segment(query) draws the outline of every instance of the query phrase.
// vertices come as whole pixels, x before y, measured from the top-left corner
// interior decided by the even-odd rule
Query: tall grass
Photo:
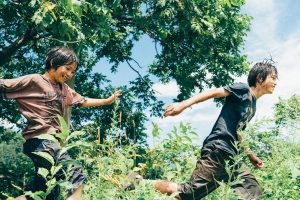
[[[197,145],[195,142],[199,137],[190,124],[186,124],[180,123],[179,127],[175,127],[171,132],[167,134],[168,139],[161,139],[159,127],[153,123],[153,139],[156,144],[152,147],[143,147],[126,137],[126,133],[123,128],[118,126],[121,117],[117,110],[118,103],[115,108],[110,130],[105,135],[107,137],[100,142],[100,129],[95,131],[98,135],[97,140],[90,142],[86,142],[83,136],[87,133],[83,131],[76,131],[69,134],[65,122],[60,118],[63,132],[59,137],[64,141],[60,151],[63,152],[75,147],[78,149],[77,157],[71,164],[78,164],[79,161],[89,177],[84,186],[82,198],[85,200],[101,200],[107,199],[115,200],[119,199],[126,200],[162,200],[175,198],[164,195],[156,191],[150,183],[144,182],[136,186],[135,190],[129,191],[125,191],[121,184],[128,182],[126,175],[131,171],[135,171],[142,175],[145,179],[159,179],[168,180],[180,183],[187,181],[190,177],[200,153],[201,146]],[[237,144],[235,144],[240,154],[232,158],[234,162],[232,165],[227,164],[226,169],[230,181],[226,183],[222,182],[217,183],[221,186],[216,190],[203,199],[210,200],[220,199],[224,200],[241,199],[230,187],[244,180],[239,179],[231,180],[231,177],[241,169],[237,167],[241,161],[245,162],[255,176],[262,187],[265,197],[262,199],[300,199],[300,143],[294,138],[299,138],[299,134],[298,130],[289,134],[289,138],[276,127],[268,124],[273,119],[269,119],[256,122],[248,127],[248,129],[242,133],[245,143],[239,146],[249,145],[256,155],[264,161],[265,167],[259,170],[254,169],[247,159],[246,153],[239,149]],[[73,186],[67,181],[56,181],[54,175],[61,167],[52,158],[47,155],[40,153],[39,155],[43,157],[53,164],[53,168],[49,171],[41,168],[38,173],[47,179],[48,190],[45,192],[25,192],[36,200],[44,199],[55,185],[61,185],[63,189],[61,198],[65,199],[65,190]],[[38,138],[48,139],[57,142],[53,136],[49,135],[43,135]],[[125,145],[120,141],[128,140]]]

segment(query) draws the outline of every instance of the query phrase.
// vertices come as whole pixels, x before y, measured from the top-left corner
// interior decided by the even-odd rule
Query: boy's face
[[[262,89],[264,94],[272,94],[277,84],[277,74],[276,76],[275,71],[273,71],[267,76],[265,81],[261,83],[261,89]]]
[[[57,81],[55,82],[63,83],[68,80],[72,78],[75,72],[77,67],[76,63],[70,63],[72,64],[67,64],[60,66],[55,70],[56,69],[52,68],[48,71],[50,75],[52,80]]]

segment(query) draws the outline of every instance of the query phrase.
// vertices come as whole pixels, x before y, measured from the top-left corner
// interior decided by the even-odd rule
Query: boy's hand
[[[111,95],[108,99],[108,104],[110,104],[119,99],[119,96],[123,95],[121,94],[122,90],[116,90],[118,91],[115,90],[113,95]]]
[[[264,164],[261,159],[259,159],[256,155],[252,154],[249,154],[248,156],[250,161],[255,167],[259,169],[265,166],[264,165]]]
[[[179,102],[181,103],[173,103],[167,106],[164,112],[164,117],[171,116],[175,116],[179,114],[186,108],[183,102]]]

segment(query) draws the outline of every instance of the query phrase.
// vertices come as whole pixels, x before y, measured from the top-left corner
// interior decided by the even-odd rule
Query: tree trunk
[[[69,105],[66,109],[65,113],[63,117],[68,126],[68,130],[70,127],[70,123],[71,115],[72,107],[70,106]],[[73,77],[65,82],[70,88],[74,89],[75,79],[75,74]]]

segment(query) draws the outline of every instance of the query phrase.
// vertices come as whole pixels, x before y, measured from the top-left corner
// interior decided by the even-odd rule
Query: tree
[[[22,143],[24,143],[24,139],[13,131],[0,127],[1,134],[0,141],[0,156],[1,154],[0,163],[0,185],[1,191],[0,193],[1,199],[3,194],[10,194],[14,196],[19,196],[22,192],[17,190],[11,185],[19,186],[23,186],[24,182],[31,181],[34,174],[34,167],[30,159],[24,153],[23,155]]]
[[[81,66],[76,76],[75,89],[88,97],[103,96],[109,92],[100,89],[101,84],[109,82],[101,73],[93,73],[93,68],[100,58],[107,58],[112,65],[111,69],[112,73],[116,73],[120,63],[127,62],[129,66],[138,76],[135,80],[130,81],[130,86],[123,88],[128,95],[122,98],[128,98],[128,102],[119,106],[123,114],[142,116],[140,126],[143,131],[143,123],[146,119],[143,111],[151,107],[151,114],[155,116],[161,116],[163,103],[158,100],[152,87],[151,75],[157,76],[162,83],[167,83],[171,80],[175,80],[180,88],[180,93],[175,100],[182,100],[190,96],[192,92],[208,87],[225,85],[233,82],[235,76],[239,76],[248,71],[246,56],[240,54],[249,25],[251,17],[239,13],[240,7],[246,0],[211,0],[207,1],[189,0],[174,0],[170,1],[162,0],[98,0],[94,1],[88,0],[30,0],[24,1],[18,0],[12,1],[2,0],[0,6],[1,13],[0,22],[0,73],[4,74],[4,78],[11,78],[30,73],[42,73],[44,55],[51,47],[64,45],[74,49],[81,60]],[[141,76],[139,72],[139,65],[132,56],[131,52],[134,45],[144,33],[149,36],[161,50],[158,51],[152,64],[148,66],[148,75]],[[0,103],[1,118],[5,119],[21,128],[25,125],[13,102],[5,100]],[[88,118],[93,119],[99,119],[99,112],[94,109],[73,112],[73,120],[81,123]],[[110,124],[105,120],[102,124]],[[136,63],[136,67],[131,63]]]
[[[291,128],[295,130],[299,129],[300,111],[300,96],[295,94],[288,99],[279,98],[279,102],[274,105],[275,115],[275,122],[277,126],[283,128],[283,127],[287,127]]]

